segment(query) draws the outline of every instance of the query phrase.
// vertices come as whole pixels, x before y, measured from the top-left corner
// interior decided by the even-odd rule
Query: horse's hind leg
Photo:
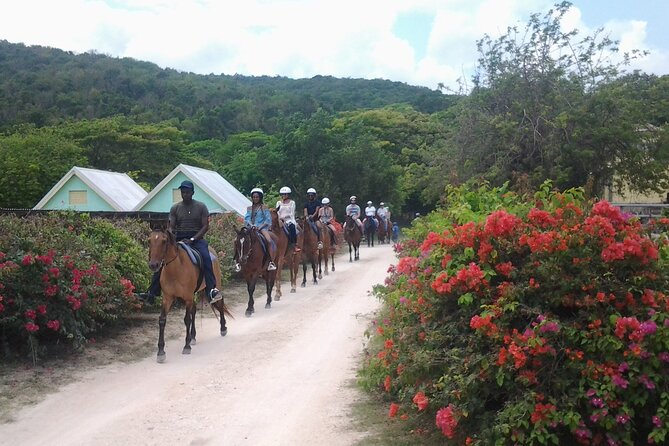
[[[245,312],[246,317],[250,317],[254,312],[254,300],[253,296],[255,289],[257,278],[254,278],[247,282],[247,288],[249,297],[248,302],[247,308]]]
[[[265,309],[271,309],[272,295],[272,290],[274,286],[276,280],[268,278],[267,277],[266,284],[267,299],[266,302]]]
[[[194,324],[193,309],[194,304],[192,301],[190,304],[186,304],[186,308],[184,318],[184,322],[186,330],[185,344],[182,351],[182,354],[191,354],[191,328]]]

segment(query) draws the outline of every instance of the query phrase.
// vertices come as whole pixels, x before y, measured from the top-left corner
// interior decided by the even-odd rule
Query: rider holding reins
[[[316,223],[318,216],[318,211],[321,205],[320,201],[316,199],[316,190],[313,188],[309,188],[307,191],[307,200],[304,205],[304,216],[311,227],[317,234],[318,242],[318,249],[322,249],[323,245],[321,237],[320,230]],[[304,230],[307,230],[306,225]]]
[[[288,236],[290,244],[297,244],[297,226],[295,213],[296,209],[296,203],[290,197],[292,191],[288,186],[284,186],[280,190],[281,199],[276,203],[277,215],[281,226],[287,228]],[[299,252],[300,248],[296,246],[294,251]]]
[[[362,223],[360,219],[361,210],[359,206],[356,202],[358,198],[354,195],[350,197],[350,204],[346,208],[346,216],[350,216],[357,225],[362,235],[363,232]],[[344,222],[344,227],[346,224]]]
[[[247,227],[255,227],[264,237],[268,245],[270,259],[267,269],[269,271],[277,270],[273,260],[276,258],[276,245],[270,233],[272,222],[269,210],[263,203],[264,191],[258,187],[251,190],[252,205],[248,207],[245,216],[245,223]]]
[[[328,197],[324,197],[321,202],[323,206],[318,210],[319,221],[323,224],[325,228],[330,230],[331,244],[333,248],[336,248],[335,228],[332,222],[334,219],[334,211],[330,205],[330,201]]]

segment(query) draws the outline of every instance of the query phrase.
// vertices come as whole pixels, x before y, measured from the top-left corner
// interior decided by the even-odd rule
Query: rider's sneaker
[[[235,263],[234,267],[235,271],[236,272],[240,272],[241,270],[241,265],[239,263]]]
[[[219,301],[223,298],[222,294],[217,288],[213,288],[210,292],[209,294],[210,300],[210,304],[212,304]]]
[[[319,241],[317,245],[317,246],[319,250],[322,249],[323,249],[323,242],[321,241]]]
[[[268,271],[273,271],[277,269],[277,268],[274,263],[275,262],[270,261],[267,268]]]
[[[151,293],[138,293],[136,295],[138,299],[152,306],[155,302],[155,296]]]

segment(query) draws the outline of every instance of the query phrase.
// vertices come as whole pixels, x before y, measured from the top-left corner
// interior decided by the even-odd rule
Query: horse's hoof
[[[190,355],[191,353],[191,348],[189,347],[184,347],[182,351],[182,354],[185,355]]]
[[[220,335],[223,336],[221,337],[226,336],[228,330],[226,329],[228,328],[225,328],[220,330]]]
[[[303,288],[307,287],[306,286],[306,283],[302,283],[301,286]]]
[[[354,261],[351,259],[348,261],[351,263]],[[357,259],[356,258],[356,260],[357,260]]]
[[[158,354],[157,357],[157,363],[164,363],[166,358],[166,354],[164,353],[162,354]]]
[[[196,345],[196,339],[194,338],[192,338],[190,343],[191,347],[192,345]]]
[[[271,309],[271,303],[266,303],[265,308],[266,309]]]
[[[253,311],[247,310],[246,309],[245,316],[247,317],[251,317],[251,316],[253,313]]]
[[[296,293],[296,289],[294,288],[292,288],[290,292],[292,293]]]
[[[275,295],[273,299],[275,300],[273,301],[278,301],[280,300],[280,296],[276,295]]]
[[[318,277],[319,280],[322,280],[323,276],[322,278],[322,274],[319,274]]]
[[[335,267],[333,265],[332,270],[333,273],[335,271]]]

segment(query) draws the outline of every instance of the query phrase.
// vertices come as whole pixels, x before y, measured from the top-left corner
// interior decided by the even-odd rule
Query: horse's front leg
[[[162,363],[165,361],[166,355],[164,348],[165,344],[164,338],[164,334],[166,323],[166,318],[167,314],[166,307],[167,296],[164,296],[163,302],[163,306],[159,318],[159,336],[158,343],[157,362]]]
[[[191,328],[194,324],[193,310],[194,304],[191,300],[191,302],[186,304],[186,308],[184,318],[184,322],[186,330],[185,344],[182,351],[182,354],[186,355],[191,353]]]
[[[352,250],[352,246],[350,242],[348,243],[349,251],[349,262],[353,262],[352,254],[353,248]]]
[[[253,296],[255,289],[257,278],[254,277],[247,282],[247,288],[249,297],[248,302],[247,308],[245,312],[246,317],[250,317],[254,312],[254,300]]]
[[[334,272],[335,270],[335,256],[334,251],[331,255],[331,271]]]
[[[272,290],[275,284],[275,275],[273,274],[269,274],[266,280],[266,287],[267,297],[266,302],[265,309],[269,309],[271,308],[272,296]]]
[[[318,279],[322,279],[322,268],[321,264],[322,264],[323,249],[322,249],[318,251]]]
[[[307,270],[307,262],[305,261],[302,262],[303,270],[303,280],[301,284],[301,287],[306,287],[306,282],[307,282],[306,278]]]
[[[318,270],[320,270],[320,263],[319,261],[319,266],[317,269],[315,261],[312,260],[311,262],[313,279],[313,284],[318,284],[317,271]]]
[[[196,326],[195,322],[196,318],[197,306],[194,302],[193,305],[191,320],[192,320],[190,332],[191,334],[190,345],[195,345],[196,343]],[[204,299],[206,298],[204,294],[204,292],[200,292],[200,299]]]

